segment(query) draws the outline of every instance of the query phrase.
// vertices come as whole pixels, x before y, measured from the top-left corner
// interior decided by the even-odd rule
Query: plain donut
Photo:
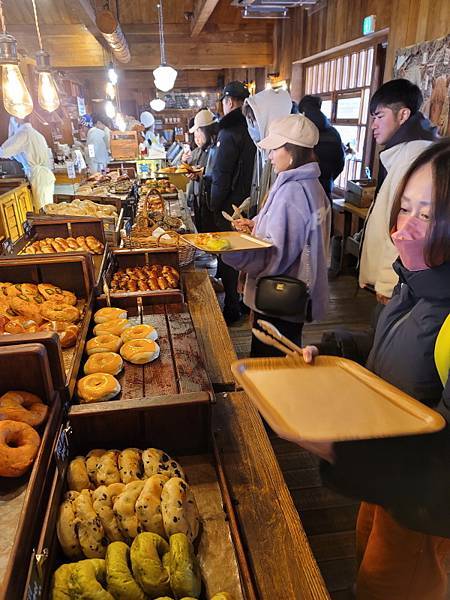
[[[0,476],[7,477],[19,477],[27,471],[33,462],[38,452],[40,444],[40,436],[31,426],[25,423],[9,420],[0,421]]]

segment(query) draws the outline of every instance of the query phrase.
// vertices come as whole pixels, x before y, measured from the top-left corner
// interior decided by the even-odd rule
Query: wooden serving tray
[[[111,406],[115,403],[106,403],[100,407],[88,406],[84,413],[72,412],[69,422],[72,432],[69,438],[69,460],[77,455],[84,455],[93,448],[116,448],[137,447],[142,449],[150,447],[160,448],[179,459],[196,498],[202,522],[202,530],[194,545],[200,560],[204,585],[201,600],[205,600],[220,591],[229,591],[235,600],[257,600],[255,594],[234,513],[230,495],[223,473],[218,453],[210,449],[214,443],[211,435],[209,398],[202,394],[188,394],[183,405],[178,404],[175,397],[159,398],[157,404],[145,398],[137,405]],[[59,508],[65,489],[65,468],[55,473],[37,551],[38,555],[48,557],[40,564],[38,587],[41,592],[37,597],[43,600],[50,598],[51,575],[62,562],[69,562],[63,557],[56,534],[56,524]],[[33,580],[36,588],[36,572]]]
[[[207,249],[205,247],[198,243],[199,234],[185,234],[181,236],[184,240],[198,249],[208,253],[217,254],[240,251],[246,251],[263,250],[274,246],[271,243],[251,235],[235,231],[226,231],[212,234],[222,238],[228,240],[230,244],[230,248],[218,251]]]
[[[29,563],[33,548],[36,544],[39,531],[34,525],[43,519],[43,510],[46,504],[54,468],[51,463],[51,452],[55,435],[61,419],[61,401],[53,386],[46,349],[40,344],[18,345],[0,348],[0,395],[10,390],[22,389],[39,395],[50,408],[47,420],[38,430],[41,437],[41,445],[31,471],[19,478],[0,478],[0,525],[1,531],[0,560],[0,580],[2,580],[0,595],[3,600],[16,600],[22,597],[25,586]]]
[[[321,441],[340,441],[432,433],[441,429],[446,425],[442,416],[356,363],[347,359],[327,356],[318,356],[312,364],[307,364],[300,358],[245,359],[232,364],[232,372],[262,415],[280,437],[296,443],[302,440]]]

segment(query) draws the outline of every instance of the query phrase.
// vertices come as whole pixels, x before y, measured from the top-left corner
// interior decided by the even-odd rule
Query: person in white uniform
[[[105,170],[109,161],[109,155],[107,145],[107,139],[105,133],[105,125],[98,115],[92,115],[94,126],[89,131],[87,135],[86,146],[87,144],[87,161],[89,169],[92,174]]]
[[[143,111],[140,116],[140,120],[142,124],[145,128],[144,132],[144,136],[146,144],[149,148],[153,145],[159,145],[159,137],[154,133],[155,121],[154,116],[148,111]]]
[[[14,124],[16,131],[4,142],[0,148],[0,158],[12,158],[23,153],[29,166],[29,172],[28,176],[30,180],[34,201],[35,208],[40,209],[46,204],[52,203],[53,199],[55,183],[55,177],[50,168],[49,148],[43,135],[33,128],[29,121],[29,116],[22,120],[17,119],[18,125]]]

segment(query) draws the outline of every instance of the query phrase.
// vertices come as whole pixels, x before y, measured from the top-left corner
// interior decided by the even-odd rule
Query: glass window
[[[361,97],[357,95],[356,97],[344,98],[338,99],[337,104],[337,110],[336,119],[358,119],[360,114]]]
[[[332,104],[333,104],[332,100],[323,100],[321,108],[321,111],[325,114],[327,118],[331,119],[332,115]]]

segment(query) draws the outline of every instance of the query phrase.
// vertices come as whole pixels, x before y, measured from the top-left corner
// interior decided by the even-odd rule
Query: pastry
[[[114,502],[113,510],[116,516],[119,528],[122,534],[126,540],[131,540],[135,538],[140,531],[138,522],[135,511],[135,505],[144,485],[144,481],[133,481],[125,486],[124,491],[117,496]]]
[[[120,541],[116,541],[108,546],[106,557],[106,574],[107,586],[114,598],[119,598],[123,600],[147,600],[144,592],[135,580],[129,566],[130,560],[130,548],[124,543]]]
[[[117,460],[119,452],[116,450],[109,450],[99,457],[97,465],[97,485],[104,485],[108,486],[115,483],[121,483],[120,475],[117,464]]]
[[[63,564],[57,569],[53,575],[52,579],[51,590],[51,600],[70,600],[70,596],[68,590],[70,577],[75,566],[74,564]]]
[[[10,316],[9,318],[1,317],[4,319],[3,330],[4,333],[8,333],[13,335],[35,333],[41,330],[42,325],[39,325],[33,320],[23,316]]]
[[[148,477],[155,474],[163,474],[169,477],[180,477],[181,479],[185,479],[183,470],[179,464],[167,454],[161,450],[153,448],[148,448],[142,452],[142,459],[144,468],[145,476]]]
[[[163,556],[169,552],[169,544],[160,536],[154,533],[145,532],[138,535],[134,540],[131,546],[131,562],[134,576],[139,585],[149,597],[153,598],[170,593],[169,573],[163,564]]]
[[[41,314],[42,306],[40,307],[32,301],[31,297],[29,297],[22,295],[11,297],[10,302],[10,307],[16,314],[31,320],[35,322],[38,325],[42,324],[43,320],[44,314]]]
[[[134,448],[128,448],[119,453],[118,459],[118,466],[122,483],[126,484],[141,479],[143,474],[143,470],[141,458],[141,450]]]
[[[57,300],[50,300],[44,302],[41,306],[40,312],[43,317],[51,321],[65,321],[73,323],[80,320],[80,312],[78,308],[69,304],[66,304]]]
[[[142,531],[153,532],[165,538],[165,533],[161,510],[161,495],[164,485],[168,480],[168,476],[156,474],[150,477],[145,481],[144,486],[135,506],[136,514],[138,520]]]
[[[38,290],[45,300],[50,301],[50,300],[60,302],[74,306],[76,305],[77,299],[74,293],[67,290],[63,290],[57,286],[47,283],[38,284]]]
[[[119,350],[122,344],[120,337],[112,334],[103,334],[94,337],[87,341],[86,346],[86,352],[89,356],[95,353],[104,352],[112,352],[117,353]]]
[[[104,587],[106,583],[106,573],[105,560],[97,559],[83,560],[75,564],[69,578],[68,586],[69,596],[72,599],[89,600],[114,600],[113,595],[108,592]]]
[[[85,403],[102,402],[110,400],[119,394],[121,390],[121,386],[115,377],[108,373],[94,373],[81,378],[77,383],[77,393],[81,403]]]
[[[60,506],[56,529],[58,539],[64,554],[68,558],[72,560],[77,560],[83,557],[82,550],[78,539],[77,530],[77,524],[73,507],[73,502],[78,495],[78,492],[72,491],[65,494],[65,499]]]
[[[149,339],[138,339],[125,342],[120,349],[120,354],[125,360],[134,364],[144,364],[152,361],[158,358],[160,354],[160,347],[153,341]]]
[[[86,489],[81,491],[73,501],[73,505],[75,517],[78,523],[77,528],[80,545],[84,555],[88,558],[102,558],[106,555],[105,538],[105,533],[100,519],[97,515],[93,507],[91,495],[89,490]]]
[[[64,321],[48,321],[39,327],[39,331],[52,331],[58,334],[61,346],[63,349],[71,347],[75,345],[78,335],[79,331],[79,327],[75,324]]]
[[[113,307],[106,307],[104,308],[98,309],[94,315],[94,322],[98,324],[99,323],[103,323],[110,320],[118,318],[125,319],[127,318],[127,311],[119,308]]]
[[[123,360],[120,355],[114,352],[99,352],[91,355],[86,362],[84,366],[84,374],[89,375],[96,373],[108,373],[114,376],[121,372],[123,365]]]
[[[110,542],[119,541],[123,541],[123,537],[118,527],[117,520],[113,511],[113,500],[107,486],[101,486],[92,492],[93,507],[98,516],[99,517],[107,537]]]
[[[131,325],[127,319],[120,318],[116,318],[105,322],[100,323],[95,326],[93,331],[95,336],[103,334],[111,334],[119,336],[123,333],[126,329],[131,327]]]
[[[69,490],[73,490],[80,492],[84,489],[88,489],[92,487],[88,474],[85,460],[83,456],[76,456],[69,464],[67,474],[67,481]]]
[[[156,330],[152,325],[146,324],[141,324],[139,325],[132,326],[126,329],[120,334],[121,338],[124,343],[132,340],[143,339],[148,339],[154,341],[159,337]]]
[[[92,449],[86,456],[85,461],[88,477],[93,489],[97,486],[97,478],[96,480],[97,472],[98,459],[106,453],[106,449]]]
[[[30,468],[38,452],[40,444],[40,436],[31,426],[25,423],[9,420],[2,420],[0,423],[0,477],[20,477]]]
[[[48,412],[48,406],[42,402],[40,398],[34,394],[24,391],[8,391],[0,397],[0,420],[7,419],[23,422],[33,427],[41,425],[46,419]]]
[[[182,478],[175,477],[169,479],[164,486],[161,495],[161,508],[165,532],[168,538],[176,533],[182,533],[186,535],[190,541],[194,541],[198,534],[199,528],[199,516],[198,511],[193,494],[187,483]]]
[[[195,556],[192,544],[186,536],[182,533],[176,533],[170,537],[170,557],[169,561],[170,577],[170,584],[173,592],[176,598],[181,598],[186,596],[199,598],[201,591],[201,577],[198,562]]]

